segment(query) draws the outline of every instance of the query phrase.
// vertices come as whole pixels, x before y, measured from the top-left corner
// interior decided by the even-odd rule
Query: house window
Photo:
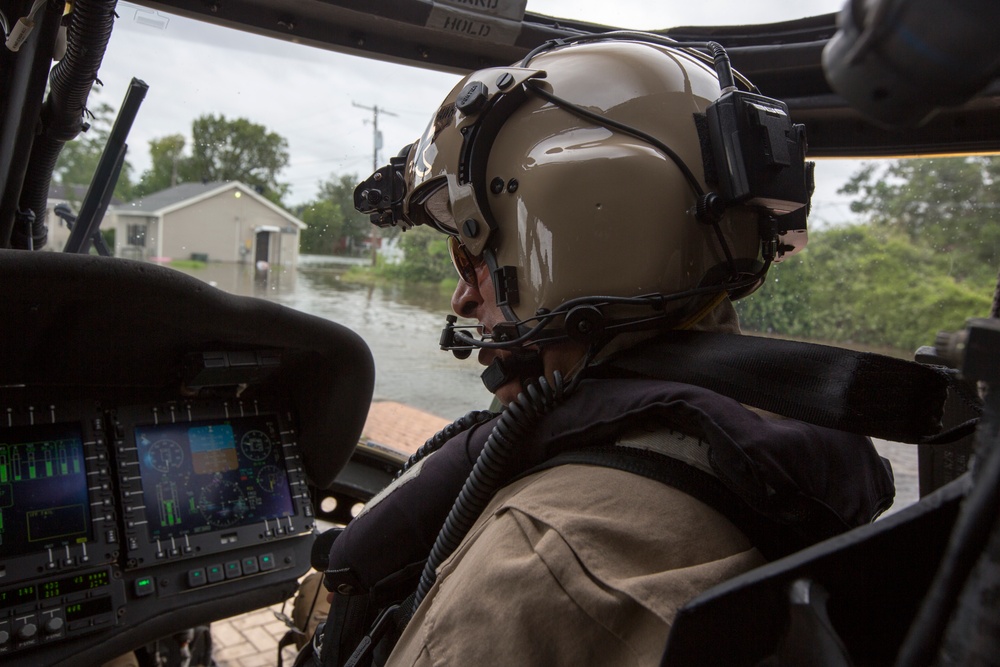
[[[127,244],[131,246],[145,247],[146,243],[146,226],[143,224],[129,224],[127,227]]]

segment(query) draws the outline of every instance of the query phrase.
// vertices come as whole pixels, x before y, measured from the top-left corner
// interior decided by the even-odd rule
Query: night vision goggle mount
[[[362,213],[369,213],[371,223],[379,227],[388,228],[402,223],[405,219],[403,213],[403,204],[406,192],[405,175],[405,168],[407,157],[411,144],[402,149],[397,156],[390,158],[389,164],[378,169],[367,179],[357,186],[354,192],[355,209]],[[410,225],[403,224],[404,229]]]

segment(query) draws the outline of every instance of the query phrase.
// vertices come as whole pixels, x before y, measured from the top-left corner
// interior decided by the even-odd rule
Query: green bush
[[[398,264],[388,264],[380,261],[376,269],[379,274],[389,278],[404,280],[410,282],[437,283],[456,277],[456,273],[450,258],[445,235],[428,227],[418,226],[403,233],[400,238],[400,247],[404,253],[404,259]]]
[[[807,248],[797,256],[773,268],[764,287],[754,295],[737,304],[743,326],[747,330],[842,343],[890,347],[910,352],[922,345],[932,344],[937,331],[961,328],[967,318],[985,316],[989,311],[992,295],[980,285],[960,282],[953,278],[935,250],[915,245],[905,235],[861,225],[856,225],[814,233]]]

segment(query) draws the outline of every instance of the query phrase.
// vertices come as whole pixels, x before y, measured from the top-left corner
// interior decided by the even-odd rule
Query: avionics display
[[[265,415],[193,422],[135,426],[135,435],[149,535],[152,540],[162,539],[245,525],[290,516],[294,510],[284,463],[284,458],[277,418]]]
[[[51,424],[0,429],[0,560],[84,542],[93,539],[83,443],[79,424]]]

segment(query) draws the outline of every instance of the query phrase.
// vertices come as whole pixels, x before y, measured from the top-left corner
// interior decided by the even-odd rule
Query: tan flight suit
[[[508,665],[549,667],[563,665],[659,665],[674,614],[691,598],[710,587],[766,562],[741,531],[715,510],[660,482],[611,468],[582,465],[562,465],[519,480],[498,493],[455,553],[440,566],[438,579],[402,635],[387,664],[393,667],[440,665]]]

